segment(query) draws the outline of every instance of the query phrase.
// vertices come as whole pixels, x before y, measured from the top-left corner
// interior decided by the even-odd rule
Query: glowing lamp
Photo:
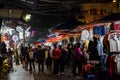
[[[31,18],[31,14],[27,14],[22,18],[27,22],[29,22]]]

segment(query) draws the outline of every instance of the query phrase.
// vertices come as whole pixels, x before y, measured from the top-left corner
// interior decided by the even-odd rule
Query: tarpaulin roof
[[[46,41],[47,42],[56,42],[64,39],[68,37],[64,35],[60,35],[56,37],[47,38]]]
[[[109,15],[104,17],[105,18],[100,19],[102,20],[106,20],[104,21],[109,20],[120,20],[120,13],[113,13]]]
[[[75,20],[77,19],[71,18],[67,20],[61,24],[58,25],[53,28],[52,31],[67,31],[71,30],[75,28],[79,25],[83,25],[85,23]]]

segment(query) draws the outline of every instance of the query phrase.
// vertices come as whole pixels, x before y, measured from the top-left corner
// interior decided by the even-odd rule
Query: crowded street
[[[14,70],[9,72],[9,74],[8,75],[0,76],[0,80],[49,80],[47,79],[52,80],[77,80],[77,77],[73,76],[72,76],[67,72],[71,70],[68,69],[65,73],[65,75],[58,76],[60,75],[56,76],[55,76],[51,74],[46,70],[45,69],[45,73],[38,73],[38,71],[37,70],[31,73],[28,72],[30,71],[25,71],[22,67],[22,65],[14,65]]]
[[[34,80],[33,74],[31,74],[25,71],[22,67],[22,65],[14,65],[14,67],[13,71],[11,71],[6,75],[4,75],[0,76],[0,80]]]
[[[120,0],[0,0],[0,80],[120,80]]]

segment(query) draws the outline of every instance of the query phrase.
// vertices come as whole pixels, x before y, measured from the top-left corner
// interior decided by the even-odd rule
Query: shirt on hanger
[[[114,30],[120,30],[120,21],[116,21],[115,23],[114,21]]]
[[[99,41],[98,40],[97,48],[99,56],[103,55],[103,46],[101,42]]]
[[[120,40],[116,40],[117,44],[118,52],[120,52]]]
[[[81,35],[81,40],[85,41],[86,40],[89,38],[89,34],[88,30],[84,29],[86,30],[83,30],[81,34],[82,36]]]
[[[98,26],[95,26],[93,30],[93,34],[99,35],[102,36],[106,34],[107,33],[106,29],[107,28],[102,25]]]
[[[119,73],[120,75],[120,55],[116,55],[115,60],[117,67],[117,73]]]
[[[115,33],[111,33],[110,35],[109,33],[108,39],[110,46],[110,52],[118,52],[117,46],[116,37]]]
[[[93,30],[90,30],[89,33],[89,40],[92,40],[93,38]]]
[[[86,48],[88,49],[89,44],[89,40],[86,40],[85,43]]]

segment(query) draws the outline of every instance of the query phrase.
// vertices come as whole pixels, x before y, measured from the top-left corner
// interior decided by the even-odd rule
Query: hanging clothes
[[[110,46],[110,52],[117,52],[117,44],[115,40],[111,39],[109,40]]]
[[[110,44],[110,52],[118,52],[117,46],[116,37],[115,33],[111,33],[110,35],[109,33],[108,40]]]
[[[120,40],[117,39],[116,41],[117,43],[118,52],[120,52]]]
[[[115,66],[116,68],[115,59],[115,55],[114,54],[110,56],[110,62],[109,75],[111,76],[115,74]]]
[[[97,48],[99,56],[103,55],[103,46],[101,41],[98,41]]]
[[[95,26],[93,29],[93,34],[100,35],[98,36],[103,36],[107,33],[106,29],[107,28],[102,25],[98,26]]]
[[[85,43],[86,48],[88,51],[89,41],[90,40],[86,40]]]
[[[117,68],[116,70],[119,75],[120,73],[120,54],[118,55],[116,55],[115,60]]]
[[[120,30],[120,21],[115,21],[117,22],[114,22],[113,26],[114,28],[114,30]]]
[[[90,30],[89,33],[89,40],[92,40],[93,38],[93,30]]]
[[[118,50],[119,53],[120,51],[120,33],[117,33],[116,35],[116,39]]]
[[[108,39],[109,33],[105,35],[103,41],[104,49],[109,50],[109,45],[110,47]]]
[[[110,30],[111,28],[111,24],[113,23],[108,23],[105,25],[106,29],[107,34]]]
[[[88,40],[89,36],[89,31],[85,29],[86,30],[83,30],[81,34],[82,36],[81,35],[81,40],[86,41],[84,40]]]

